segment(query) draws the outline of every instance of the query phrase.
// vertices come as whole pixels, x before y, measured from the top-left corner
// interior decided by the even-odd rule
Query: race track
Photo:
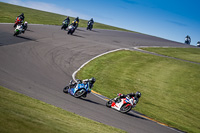
[[[99,122],[125,130],[130,133],[177,133],[178,131],[165,126],[163,126],[139,116],[136,112],[131,112],[127,114],[123,114],[116,111],[105,106],[105,101],[92,94],[88,95],[88,97],[84,99],[77,99],[62,92],[64,88],[72,78],[73,72],[79,68],[84,63],[93,57],[108,51],[120,48],[131,48],[137,46],[159,46],[182,47],[193,47],[188,45],[183,44],[151,36],[135,33],[94,29],[93,31],[88,31],[84,28],[78,28],[73,35],[67,35],[67,31],[60,30],[60,26],[40,25],[29,25],[28,30],[24,33],[15,38],[13,35],[13,24],[0,24],[0,85],[31,97],[56,106],[77,114]]]

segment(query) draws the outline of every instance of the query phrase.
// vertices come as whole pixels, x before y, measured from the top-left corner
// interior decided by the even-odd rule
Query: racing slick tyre
[[[69,86],[66,86],[63,90],[64,93],[68,93]]]
[[[120,108],[120,112],[125,113],[129,112],[132,108],[132,106],[127,104],[125,104]]]
[[[16,28],[17,24],[15,23],[13,27]]]
[[[15,31],[17,32],[14,32],[13,36],[17,36],[19,33],[19,31]]]
[[[109,100],[106,104],[107,107],[111,108],[112,102],[112,100]]]

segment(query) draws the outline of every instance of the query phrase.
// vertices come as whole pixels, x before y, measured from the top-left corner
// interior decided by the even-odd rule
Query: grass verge
[[[198,48],[140,48],[147,51],[153,52],[164,55],[173,57],[186,60],[200,63],[200,49]]]
[[[24,7],[19,6],[15,5],[8,4],[6,3],[0,2],[0,22],[3,23],[13,23],[14,25],[15,19],[15,18],[23,12],[25,16],[25,21],[26,21],[31,24],[39,24],[56,25],[61,25],[63,20],[68,16],[47,12],[38,10]],[[94,27],[94,28],[99,29],[119,30],[123,31],[127,31],[134,32],[132,31],[120,28],[107,25],[95,22]],[[87,20],[80,19],[79,27],[86,27],[87,25]],[[70,17],[71,22],[75,19],[74,17]],[[94,19],[95,21],[95,18]]]
[[[122,93],[126,94],[132,92],[140,91],[142,94],[140,101],[136,107],[135,110],[140,112],[154,119],[171,126],[187,132],[195,133],[200,132],[200,125],[199,127],[200,119],[200,96],[199,98],[200,92],[200,84],[198,79],[200,79],[200,65],[190,63],[182,61],[166,58],[144,53],[133,51],[119,51],[117,52],[111,53],[100,57],[92,61],[83,68],[77,74],[77,78],[83,79],[93,77],[97,78],[97,81],[94,86],[94,90],[110,98],[116,97],[116,93]]]
[[[22,94],[17,93],[8,89],[1,87],[0,88],[0,132],[5,133],[36,133],[34,132],[41,133],[81,133],[86,133],[90,132],[99,133],[105,132],[110,133],[114,133],[118,132],[121,133],[126,132],[119,129],[99,123],[66,111],[62,109],[43,102],[26,96]]]

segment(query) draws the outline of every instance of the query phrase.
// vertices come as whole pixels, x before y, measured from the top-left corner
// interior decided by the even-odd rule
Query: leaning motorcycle
[[[66,30],[68,26],[69,22],[65,20],[62,22],[62,24],[61,31],[62,29]]]
[[[15,23],[13,27],[16,28],[17,25],[22,23],[22,19],[19,17],[17,17],[15,21]]]
[[[185,44],[189,44],[190,46],[191,40],[190,38],[189,38],[185,38]]]
[[[127,98],[123,98],[119,100],[115,101],[114,99],[110,99],[106,104],[107,107],[112,108],[119,111],[123,113],[127,113],[128,112],[133,108],[136,106],[136,100],[133,99],[135,98],[131,98],[125,97]]]
[[[93,26],[92,22],[90,21],[88,23],[87,30],[90,29],[88,30],[92,30]]]
[[[68,27],[68,34],[72,34],[71,35],[75,32],[75,26],[71,25]]]
[[[90,94],[91,90],[89,88],[94,84],[92,83],[88,81],[87,81],[83,83],[81,82],[83,81],[79,80],[75,83],[74,84],[72,80],[71,80],[68,86],[66,86],[63,90],[64,93],[68,93],[73,96],[77,98],[84,97],[86,97],[89,92]]]
[[[14,31],[14,36],[16,36],[22,33],[23,32],[24,32],[22,24],[18,24],[15,30]]]

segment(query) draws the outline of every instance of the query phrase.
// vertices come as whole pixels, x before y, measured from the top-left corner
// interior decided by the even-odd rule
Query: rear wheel
[[[129,104],[125,104],[121,107],[120,112],[125,113],[129,112],[132,108],[131,104],[127,105]]]
[[[64,93],[68,93],[69,86],[66,86],[63,90]]]
[[[82,96],[86,93],[86,90],[84,89],[79,89],[81,90],[77,90],[74,95],[74,97],[78,98]]]

